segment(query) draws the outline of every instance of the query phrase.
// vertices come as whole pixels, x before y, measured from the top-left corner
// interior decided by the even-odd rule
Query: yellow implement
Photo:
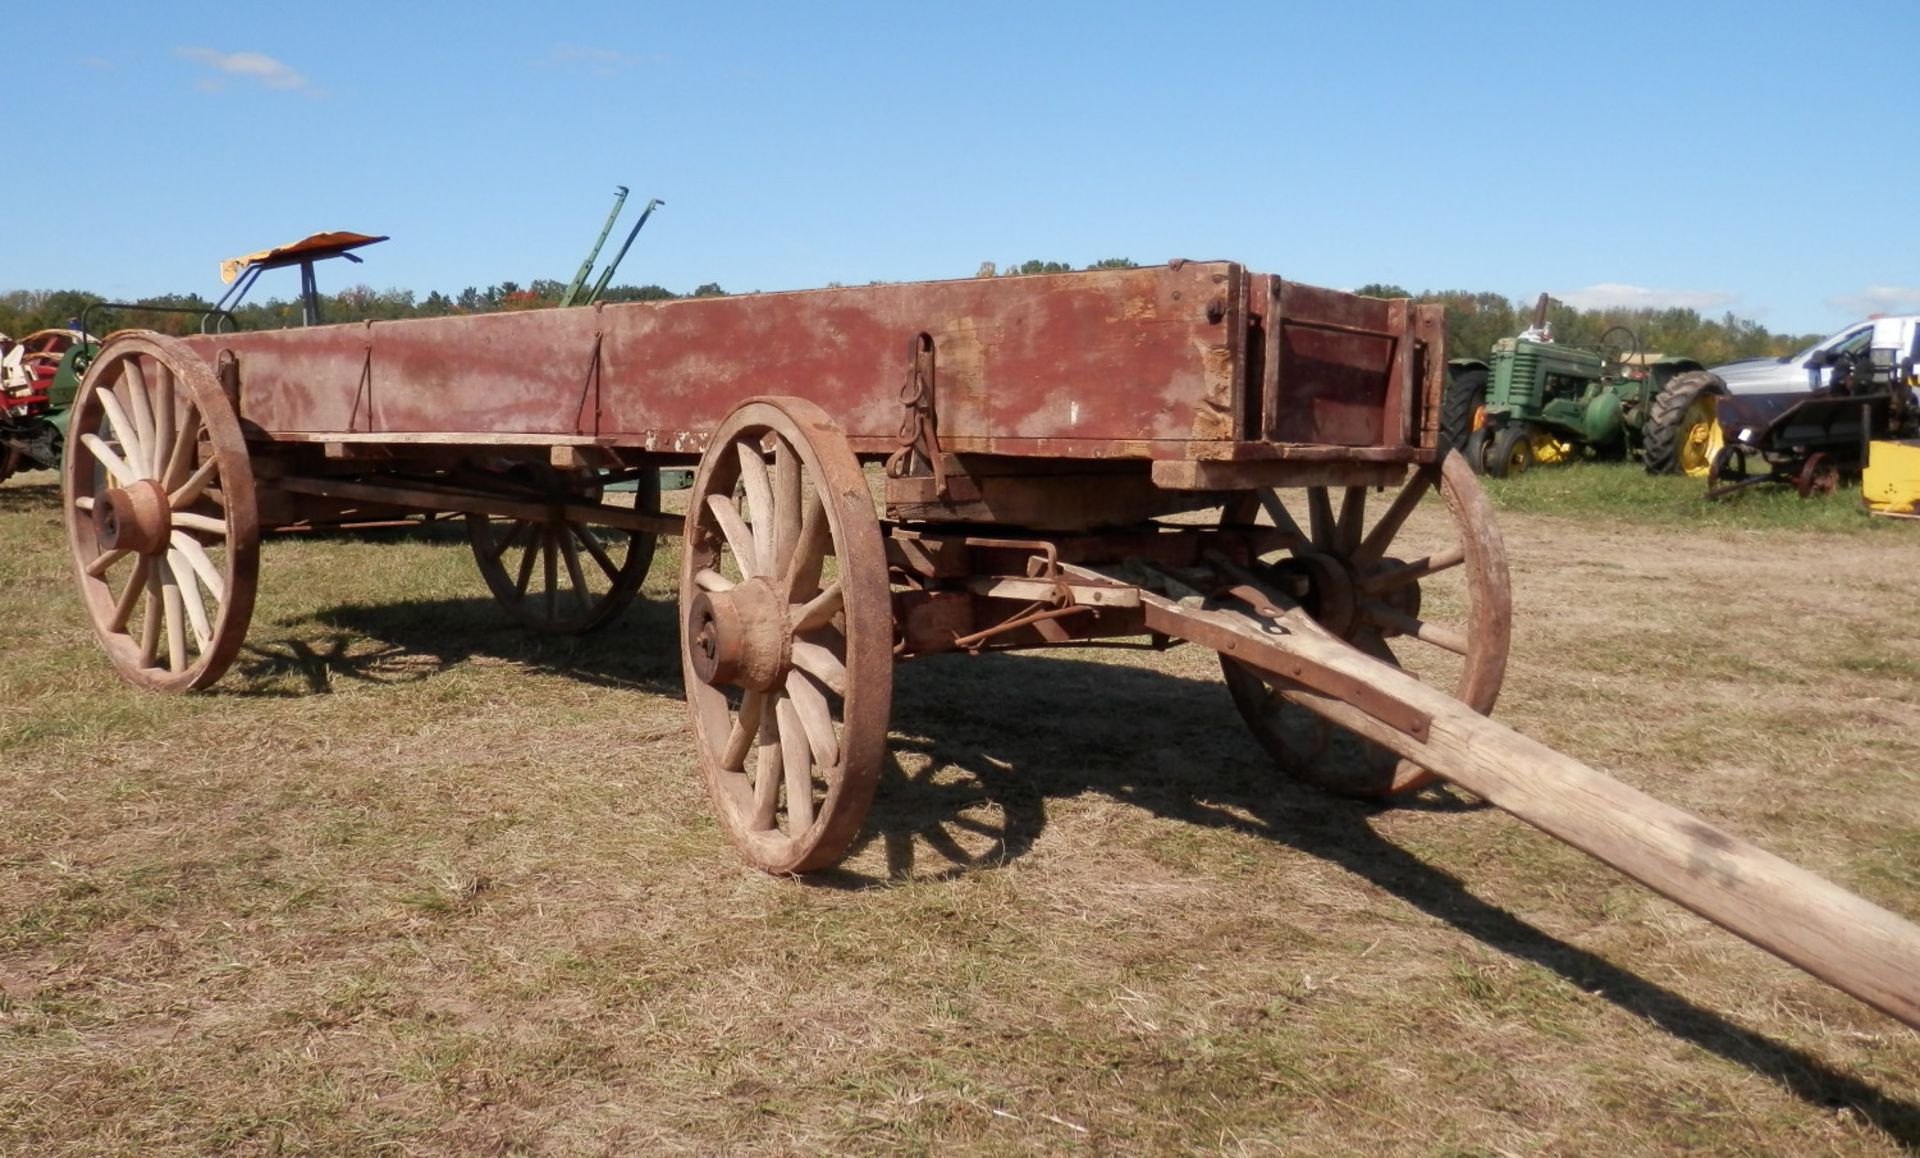
[[[1877,440],[1870,443],[1868,461],[1862,476],[1862,498],[1870,513],[1900,517],[1920,517],[1920,440]]]

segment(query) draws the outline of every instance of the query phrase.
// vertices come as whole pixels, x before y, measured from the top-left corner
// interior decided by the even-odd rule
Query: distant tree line
[[[1611,307],[1583,310],[1555,300],[1549,304],[1548,319],[1555,342],[1593,346],[1613,327],[1624,326],[1636,336],[1641,351],[1693,357],[1710,366],[1749,357],[1789,355],[1819,340],[1824,335],[1775,333],[1759,323],[1728,312],[1718,319],[1703,317],[1696,309],[1676,307],[1660,308]],[[1446,290],[1412,293],[1393,285],[1371,284],[1354,291],[1367,296],[1393,298],[1409,297],[1420,303],[1445,305],[1449,357],[1485,358],[1499,338],[1516,336],[1531,325],[1535,303],[1531,300],[1514,300],[1498,293]]]
[[[1779,334],[1730,312],[1715,320],[1689,308],[1609,308],[1582,310],[1556,301],[1550,304],[1549,318],[1556,341],[1593,345],[1612,326],[1626,326],[1637,336],[1642,350],[1690,356],[1712,365],[1744,357],[1789,354],[1817,340],[1820,335]],[[537,278],[525,285],[509,280],[483,288],[471,286],[451,295],[434,290],[421,299],[413,291],[355,286],[321,297],[322,320],[332,322],[432,317],[547,308],[558,304],[566,283]],[[1499,338],[1517,335],[1531,323],[1532,304],[1494,293],[1453,290],[1413,292],[1377,282],[1360,288],[1357,293],[1379,297],[1402,297],[1445,305],[1450,357],[1484,357]],[[0,290],[0,332],[17,338],[38,329],[68,325],[102,297],[82,291]],[[142,313],[132,310],[95,311],[88,321],[97,332],[135,326],[181,335],[200,331],[199,313],[213,304],[198,294],[167,294],[142,299],[140,304],[186,310],[193,313]],[[245,330],[291,328],[302,323],[299,300],[273,298],[243,304],[233,311],[238,328]],[[600,299],[609,302],[659,301],[727,295],[718,283],[707,283],[681,295],[656,284],[611,286]],[[1030,260],[1001,268],[984,262],[979,277],[1071,272],[1075,267],[1060,261]],[[1089,270],[1137,268],[1129,258],[1108,258],[1080,267]]]

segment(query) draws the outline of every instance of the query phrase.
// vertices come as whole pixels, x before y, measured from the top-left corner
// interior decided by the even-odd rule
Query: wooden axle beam
[[[387,505],[404,510],[477,514],[542,522],[564,518],[574,522],[660,535],[679,535],[683,518],[582,501],[544,502],[514,499],[480,492],[443,490],[432,487],[366,483],[324,478],[293,477],[276,480],[274,484],[280,490],[330,499]]]

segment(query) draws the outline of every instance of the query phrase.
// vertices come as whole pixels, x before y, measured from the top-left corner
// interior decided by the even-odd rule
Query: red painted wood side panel
[[[1242,270],[1227,263],[1188,263],[1176,267],[894,285],[337,326],[192,339],[210,361],[226,349],[238,359],[242,418],[266,433],[429,432],[596,434],[625,445],[691,450],[737,401],[756,394],[791,394],[819,402],[854,437],[892,437],[901,424],[900,392],[913,339],[923,331],[935,337],[940,431],[964,442],[1002,438],[1153,442],[1232,439],[1234,386],[1244,378],[1245,315],[1228,307]]]

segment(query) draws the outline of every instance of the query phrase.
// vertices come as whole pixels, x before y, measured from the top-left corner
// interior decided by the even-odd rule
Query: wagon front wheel
[[[118,673],[134,685],[163,693],[208,687],[226,670],[244,641],[256,592],[259,535],[253,473],[236,412],[208,365],[182,342],[152,332],[128,332],[110,339],[90,368],[72,408],[62,472],[65,520],[79,587],[94,628]]]
[[[1321,625],[1374,659],[1406,670],[1483,714],[1492,709],[1503,682],[1510,640],[1511,604],[1507,560],[1490,504],[1466,460],[1450,453],[1441,463],[1418,467],[1399,490],[1370,517],[1366,487],[1311,488],[1304,494],[1304,519],[1296,520],[1277,491],[1256,497],[1260,510],[1228,510],[1231,523],[1265,520],[1298,531],[1303,541],[1288,553],[1263,560],[1257,569],[1306,589],[1305,607]],[[1221,656],[1229,692],[1255,737],[1286,773],[1341,795],[1384,798],[1422,788],[1437,777],[1367,736],[1382,726],[1352,706]],[[1436,490],[1445,511],[1419,510]]]
[[[721,424],[701,461],[690,497],[680,579],[683,666],[696,747],[722,825],[748,862],[770,873],[805,872],[836,863],[857,834],[872,799],[885,751],[892,692],[892,619],[883,542],[869,489],[858,462],[837,426],[813,404],[793,398],[759,398],[741,404]]]

